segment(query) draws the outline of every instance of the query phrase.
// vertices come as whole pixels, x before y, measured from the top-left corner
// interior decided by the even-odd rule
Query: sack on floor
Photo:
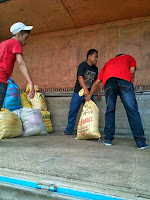
[[[31,103],[32,107],[32,108],[37,109],[41,109],[39,110],[46,111],[47,109],[47,107],[44,95],[43,94],[39,92],[35,92],[35,96],[32,98],[31,99],[28,95],[27,98],[30,103]]]
[[[77,130],[77,139],[85,139],[100,138],[101,136],[99,130],[99,109],[95,103],[91,100],[90,101],[86,101],[83,107],[83,108],[80,119],[79,120]]]
[[[47,107],[44,95],[43,94],[39,92],[39,90],[38,86],[34,85],[35,91],[35,96],[32,98],[30,98],[27,94],[27,98],[29,102],[32,106],[32,108],[36,109],[40,109],[42,111],[47,111]],[[26,88],[26,92],[28,93],[30,91],[29,84],[28,84]]]
[[[22,123],[21,121],[16,114],[11,112],[11,111],[1,109],[3,110],[1,111],[0,112],[0,139],[5,138],[10,138],[22,136]]]
[[[16,114],[17,114],[18,118],[21,119],[21,109],[16,109],[18,110],[11,111]]]
[[[19,89],[16,83],[10,78],[8,80],[8,85],[5,100],[4,98],[4,102],[3,107],[9,109],[11,111],[21,108],[21,98]]]
[[[48,111],[41,111],[43,120],[44,125],[45,123],[46,131],[49,133],[53,131],[52,123],[50,117],[50,112]]]
[[[27,93],[25,92],[24,91],[21,95],[21,103],[22,107],[32,108],[32,106],[29,102],[27,98]]]
[[[39,109],[25,108],[25,106],[22,110],[21,115],[21,119],[23,123],[23,130],[24,128],[23,136],[42,135],[46,135],[47,134],[45,126],[43,122],[41,111]]]

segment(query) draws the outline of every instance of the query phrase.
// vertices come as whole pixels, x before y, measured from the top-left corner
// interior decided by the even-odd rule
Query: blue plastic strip
[[[76,190],[65,188],[63,188],[57,187],[57,192],[60,194],[71,195],[69,196],[79,197],[84,199],[93,200],[124,200],[116,197],[107,196],[94,193],[87,192],[83,191]]]
[[[37,183],[24,180],[15,179],[6,177],[0,176],[0,181],[2,182],[14,184],[28,187],[33,188],[37,188],[36,185],[37,187]]]
[[[91,200],[95,199],[93,200],[124,200],[122,199],[109,196],[102,195],[94,193],[92,193],[84,191],[77,190],[66,188],[57,187],[56,192],[57,193],[70,196],[77,197],[85,199]],[[34,182],[23,180],[16,179],[0,176],[0,182],[8,183],[22,186],[27,187],[38,189],[41,189],[41,186]],[[51,188],[50,191],[55,191],[50,187]]]

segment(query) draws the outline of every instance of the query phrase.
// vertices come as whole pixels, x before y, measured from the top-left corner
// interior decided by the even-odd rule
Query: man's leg
[[[73,130],[76,120],[77,115],[80,107],[81,105],[84,101],[84,96],[80,97],[79,97],[78,93],[74,92],[70,103],[70,109],[68,117],[68,124],[65,130],[65,131],[67,134],[71,134]]]
[[[130,127],[134,137],[135,141],[137,145],[137,147],[142,147],[146,145],[146,139],[144,135],[144,132],[141,120],[140,113],[138,112],[138,108],[136,99],[134,89],[133,84],[124,80],[119,80],[120,89],[119,90],[120,97],[123,104],[126,110],[127,115]]]
[[[3,104],[3,100],[4,101],[7,89],[7,84],[5,84],[0,82],[0,111],[1,109]]]
[[[105,96],[107,107],[105,115],[105,125],[104,132],[105,136],[104,139],[104,143],[108,145],[110,144],[111,146],[111,142],[114,138],[115,130],[115,114],[116,104],[117,94],[117,90],[116,79],[114,78],[108,80],[104,87],[105,92]]]

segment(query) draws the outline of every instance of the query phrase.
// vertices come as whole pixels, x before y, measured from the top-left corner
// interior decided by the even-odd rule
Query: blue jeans
[[[4,101],[7,89],[7,84],[5,84],[0,82],[0,111],[1,109],[3,104],[3,100]]]
[[[138,147],[145,145],[146,138],[145,137],[140,115],[138,111],[138,108],[134,90],[133,84],[130,82],[117,78],[112,78],[108,79],[104,87],[107,107],[105,117],[105,129],[104,127],[105,140],[110,140],[111,142],[114,138],[115,130],[115,113],[116,105],[117,95],[119,95],[126,111],[130,127],[136,143]]]
[[[73,91],[73,96],[72,96],[70,104],[70,108],[68,118],[68,124],[65,130],[65,131],[67,134],[71,134],[73,131],[73,129],[75,125],[77,115],[80,107],[83,102],[84,105],[85,101],[85,97],[84,96],[80,97],[78,93],[74,92]],[[93,99],[93,98],[94,97],[90,98]]]

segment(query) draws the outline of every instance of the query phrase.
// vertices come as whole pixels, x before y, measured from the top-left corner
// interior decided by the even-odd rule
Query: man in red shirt
[[[12,74],[16,59],[19,67],[29,84],[30,86],[30,90],[29,95],[31,98],[34,97],[35,91],[34,92],[34,87],[31,79],[26,65],[23,58],[22,46],[25,46],[27,42],[27,38],[29,37],[30,31],[33,27],[34,26],[27,26],[22,23],[23,22],[20,22],[13,24],[10,29],[10,31],[13,35],[13,37],[0,43],[0,109],[1,109],[6,94],[7,86],[7,81],[11,75]]]
[[[115,114],[117,95],[119,95],[124,106],[126,110],[127,115],[130,127],[137,145],[138,149],[144,149],[149,147],[146,143],[146,139],[145,137],[140,115],[138,111],[138,108],[134,90],[133,83],[133,79],[136,68],[136,62],[134,58],[129,55],[122,54],[118,54],[115,58],[109,60],[105,65],[101,71],[96,81],[93,85],[91,89],[89,97],[86,97],[86,100],[90,100],[89,99],[92,95],[96,89],[98,85],[102,82],[102,84],[104,88],[107,107],[105,117],[105,122],[104,135],[105,133],[104,144],[107,145],[112,145],[112,140],[114,139],[115,129]]]

